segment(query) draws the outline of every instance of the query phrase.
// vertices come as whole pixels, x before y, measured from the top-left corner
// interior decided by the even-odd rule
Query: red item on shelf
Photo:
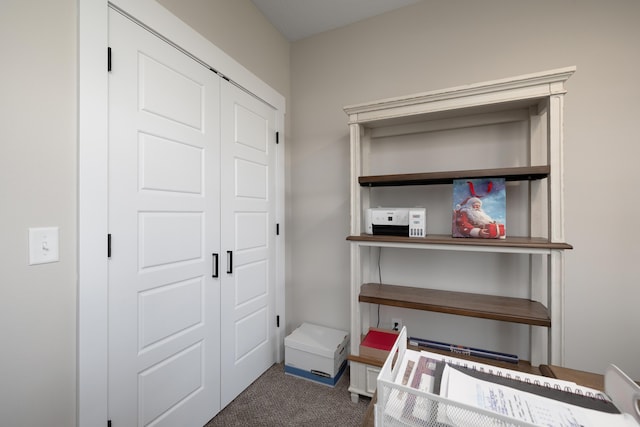
[[[399,331],[388,330],[376,328],[370,328],[367,334],[360,345],[360,356],[372,358],[384,361],[387,357],[390,350],[398,337]]]

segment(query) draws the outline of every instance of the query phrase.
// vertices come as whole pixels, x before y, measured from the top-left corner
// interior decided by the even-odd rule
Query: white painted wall
[[[266,19],[250,0],[233,1],[223,0],[158,0],[158,2],[209,40],[220,49],[229,55],[260,78],[279,93],[288,99],[290,94],[289,55],[290,44]]]
[[[7,0],[0,7],[0,51],[3,57],[0,84],[0,337],[2,344],[0,355],[0,424],[10,426],[47,425],[72,426],[75,418],[76,211],[76,60],[75,1],[69,0],[60,2]],[[59,263],[28,266],[28,227],[59,226]]]
[[[77,255],[78,159],[77,110],[77,2],[73,0],[53,2],[45,0],[24,1],[7,0],[0,7],[0,51],[3,56],[0,90],[0,210],[0,337],[3,341],[0,356],[0,424],[9,426],[74,426],[77,421],[76,406],[77,398],[76,371]],[[288,42],[276,32],[248,0],[216,3],[215,14],[209,22],[244,22],[245,17],[251,21],[254,40],[232,35],[247,32],[237,24],[235,30],[228,27],[226,53],[241,56],[253,48],[273,54],[273,61],[260,61],[260,67],[251,71],[284,93],[288,91]],[[60,263],[28,266],[27,236],[29,227],[60,226]]]
[[[632,327],[640,323],[637,305],[640,295],[634,272],[639,250],[633,234],[634,223],[622,230],[622,215],[639,210],[633,163],[640,153],[639,137],[633,126],[640,113],[640,88],[636,76],[640,63],[638,51],[640,4],[636,0],[515,2],[508,0],[459,0],[426,2],[292,44],[289,70],[287,41],[275,39],[268,22],[257,18],[248,1],[215,1],[216,13],[191,25],[242,22],[249,12],[258,46],[241,37],[232,37],[233,25],[223,32],[205,36],[287,98],[287,118],[293,125],[288,133],[289,232],[288,329],[305,320],[347,329],[349,324],[348,283],[348,134],[343,105],[577,64],[579,68],[568,84],[565,137],[567,240],[577,248],[567,254],[567,365],[601,373],[607,362],[615,362],[635,378],[640,378],[640,341],[634,337]],[[76,127],[76,1],[3,1],[0,16],[0,44],[3,57],[0,104],[0,267],[0,335],[3,345],[0,354],[0,418],[5,425],[75,425],[76,273],[77,142]],[[27,267],[27,227],[59,225],[60,229],[60,263]],[[253,62],[247,56],[273,49],[275,56]],[[195,10],[208,4],[202,0],[183,6]]]
[[[309,321],[349,329],[349,251],[345,240],[349,226],[349,170],[348,131],[342,106],[383,98],[575,65],[578,72],[569,80],[565,108],[565,166],[566,240],[576,248],[566,254],[566,365],[601,373],[611,361],[635,378],[640,378],[640,341],[631,329],[640,323],[640,288],[637,284],[635,265],[640,253],[632,227],[622,227],[622,219],[640,209],[633,162],[640,154],[640,139],[634,125],[640,115],[640,86],[637,80],[640,4],[635,0],[597,1],[558,1],[516,2],[509,0],[454,0],[445,2],[428,1],[294,43],[291,52],[292,131],[291,158],[291,204],[293,223],[289,228],[293,244],[292,281],[288,284],[293,300],[290,322]]]

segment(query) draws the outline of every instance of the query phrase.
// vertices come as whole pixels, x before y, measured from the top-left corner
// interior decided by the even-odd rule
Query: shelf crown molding
[[[576,70],[575,66],[562,68],[485,82],[397,97],[378,100],[344,107],[344,111],[349,115],[349,124],[366,123],[406,116],[456,109],[525,101],[531,106],[537,100],[554,95],[560,95],[566,92],[564,85],[566,81]]]

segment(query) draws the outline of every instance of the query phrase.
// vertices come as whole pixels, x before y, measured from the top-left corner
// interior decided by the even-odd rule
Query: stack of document
[[[493,413],[503,419],[507,417],[519,425],[552,426],[562,427],[569,426],[639,426],[631,415],[622,413],[605,393],[572,382],[554,379],[455,358],[431,352],[406,349],[392,381],[399,386],[392,388],[383,413],[400,424],[420,426],[441,425],[469,426],[484,425],[509,425],[509,423],[496,424]],[[477,408],[472,411],[459,408]]]

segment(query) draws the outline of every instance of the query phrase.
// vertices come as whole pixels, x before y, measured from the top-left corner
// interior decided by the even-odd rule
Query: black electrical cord
[[[379,284],[382,285],[381,266],[381,257],[382,247],[378,247],[378,263],[377,261],[379,280]],[[380,322],[380,304],[378,304],[377,309],[377,323],[376,327],[379,328]]]

